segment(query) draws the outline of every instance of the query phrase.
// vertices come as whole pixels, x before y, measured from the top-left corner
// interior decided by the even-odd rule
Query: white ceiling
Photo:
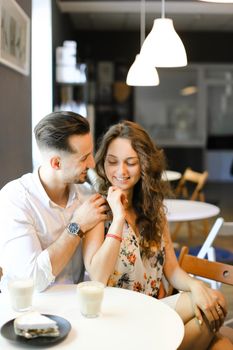
[[[140,1],[126,1],[122,0],[114,1],[77,1],[57,0],[58,5],[62,13],[68,13],[76,29],[95,30],[138,30],[140,26]],[[210,3],[188,0],[179,1],[169,0],[165,1],[166,17],[172,18],[177,31],[233,31],[233,4],[224,4]],[[146,26],[147,30],[151,29],[154,19],[161,16],[161,0],[145,1],[146,11]]]

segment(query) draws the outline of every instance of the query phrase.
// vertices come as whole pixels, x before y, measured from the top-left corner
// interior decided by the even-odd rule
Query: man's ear
[[[60,158],[61,157],[55,156],[57,157],[52,157],[50,160],[51,167],[56,170],[59,170],[60,168],[61,163]]]

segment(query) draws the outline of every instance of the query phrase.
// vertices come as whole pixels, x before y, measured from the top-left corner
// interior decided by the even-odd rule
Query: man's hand
[[[80,225],[82,231],[84,232],[88,231],[98,224],[101,221],[103,221],[107,219],[106,211],[109,209],[107,205],[107,203],[104,197],[97,193],[88,198],[84,203],[75,210],[72,220],[76,222]]]
[[[196,280],[193,284],[191,289],[195,315],[199,321],[200,325],[203,321],[202,313],[204,314],[208,321],[211,330],[214,332],[218,331],[222,325],[224,321],[225,317],[227,313],[226,305],[226,301],[223,295],[220,291],[214,290],[208,287],[202,282]]]

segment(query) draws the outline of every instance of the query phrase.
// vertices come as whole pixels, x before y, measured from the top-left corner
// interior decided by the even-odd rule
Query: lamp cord
[[[141,0],[140,7],[140,47],[142,47],[142,45],[145,39],[145,0]]]
[[[161,3],[161,18],[165,18],[165,0],[162,0]]]

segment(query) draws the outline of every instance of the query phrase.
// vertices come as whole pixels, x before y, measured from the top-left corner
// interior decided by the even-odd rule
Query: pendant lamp
[[[128,72],[126,80],[127,85],[136,86],[155,86],[159,85],[159,77],[156,69],[154,65],[149,63],[139,54],[137,54],[135,60],[131,66]],[[142,44],[145,39],[145,0],[141,0],[140,15],[140,34],[141,46],[143,45]]]
[[[130,68],[128,72],[126,81],[127,85],[138,86],[155,86],[159,85],[159,77],[156,68],[146,62],[143,57],[142,58],[140,54],[137,54],[134,62]]]
[[[161,0],[162,9],[161,14],[161,18],[155,20],[151,31],[145,40],[142,46],[140,54],[146,60],[151,63],[156,67],[181,67],[187,65],[187,58],[185,49],[183,44],[180,38],[176,32],[174,28],[172,19],[165,18],[165,0]]]

